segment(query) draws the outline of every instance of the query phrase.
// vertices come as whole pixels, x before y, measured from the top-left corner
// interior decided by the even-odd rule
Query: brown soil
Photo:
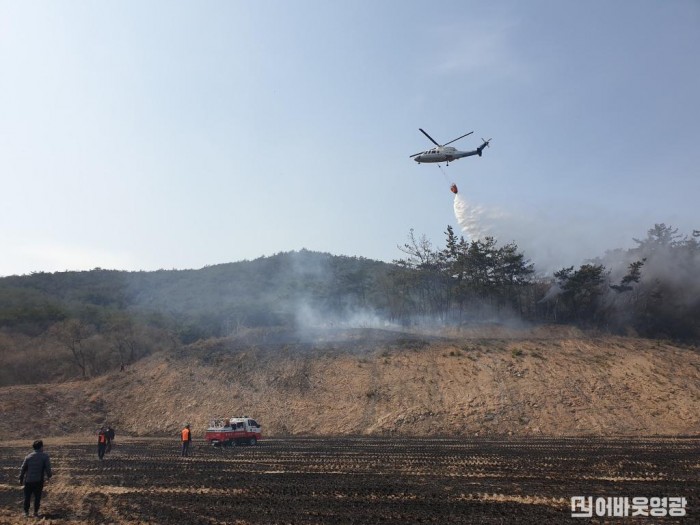
[[[698,465],[699,438],[493,438],[487,437],[437,438],[373,437],[292,437],[267,440],[254,447],[215,448],[198,441],[194,443],[191,457],[180,458],[176,439],[127,438],[117,442],[112,452],[98,462],[94,442],[54,440],[46,448],[52,459],[54,474],[43,499],[41,522],[58,525],[117,524],[315,524],[376,524],[437,523],[521,524],[564,523],[686,524],[697,523],[700,483]],[[624,518],[598,517],[607,515],[594,513],[591,519],[571,517],[572,496],[600,498],[685,498],[685,516],[647,517],[634,517],[632,508]],[[34,522],[21,517],[22,491],[15,481],[19,463],[29,447],[0,444],[0,471],[7,473],[0,485],[0,525]]]

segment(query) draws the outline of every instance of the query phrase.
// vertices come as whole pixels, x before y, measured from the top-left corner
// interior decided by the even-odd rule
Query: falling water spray
[[[454,195],[454,210],[456,218],[461,229],[469,241],[475,241],[489,234],[488,230],[483,224],[484,209],[479,206],[471,205],[459,192],[457,185],[453,182],[450,186],[450,190]],[[438,167],[441,171],[447,182],[448,180],[447,175],[442,167],[438,163]]]
[[[482,226],[481,218],[484,212],[483,208],[479,206],[470,205],[466,199],[460,193],[455,193],[454,200],[454,212],[459,225],[462,231],[466,236],[468,241],[475,241],[481,238],[487,234],[486,229]]]

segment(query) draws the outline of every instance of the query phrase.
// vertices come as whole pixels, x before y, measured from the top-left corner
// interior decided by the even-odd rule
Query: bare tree
[[[87,378],[87,368],[94,356],[92,349],[85,343],[89,338],[95,334],[95,328],[91,325],[86,324],[82,320],[73,318],[61,322],[56,324],[52,327],[51,332],[61,344],[71,352],[74,363],[79,369],[83,378]]]

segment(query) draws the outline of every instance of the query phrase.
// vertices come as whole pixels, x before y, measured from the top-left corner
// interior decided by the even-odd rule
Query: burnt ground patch
[[[305,438],[268,439],[255,447],[212,448],[202,442],[195,442],[191,458],[180,458],[177,440],[133,439],[118,441],[113,452],[100,463],[93,444],[69,443],[52,445],[50,438],[45,439],[46,450],[51,455],[55,473],[42,506],[45,523],[139,523],[246,524],[291,523],[309,524],[504,523],[699,523],[698,494],[700,490],[700,438],[608,439],[586,438],[557,439],[473,438],[416,439],[381,437]],[[686,518],[571,518],[571,496],[614,497],[683,497],[687,499]],[[17,483],[18,468],[28,448],[0,445],[0,523],[20,523],[21,489]]]

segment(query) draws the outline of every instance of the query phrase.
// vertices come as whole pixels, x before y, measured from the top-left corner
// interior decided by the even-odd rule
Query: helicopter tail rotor
[[[477,149],[478,154],[481,158],[483,150],[486,147],[490,147],[490,141],[492,140],[491,138],[487,139],[483,139],[482,137],[483,144],[479,147]]]

